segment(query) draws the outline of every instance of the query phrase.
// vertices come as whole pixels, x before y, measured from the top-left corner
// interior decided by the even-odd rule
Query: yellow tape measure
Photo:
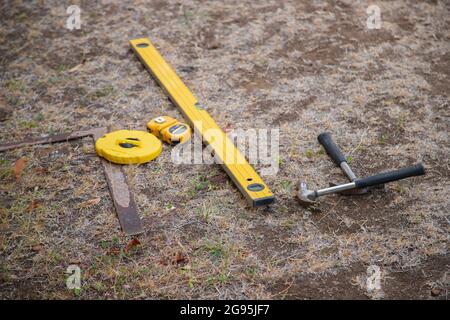
[[[190,127],[186,124],[182,123],[175,119],[167,116],[161,116],[151,120],[151,121],[147,123],[147,127],[150,133],[170,144],[173,145],[180,143],[184,143],[190,139],[191,135],[191,131]]]
[[[97,154],[114,163],[121,164],[137,164],[149,162],[159,156],[162,150],[162,144],[160,140],[153,135],[145,131],[127,130],[119,130],[107,134],[97,140],[95,146]]]

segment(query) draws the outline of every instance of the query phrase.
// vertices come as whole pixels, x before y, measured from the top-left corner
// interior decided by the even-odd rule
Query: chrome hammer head
[[[357,188],[356,182],[351,182],[338,185],[322,189],[313,190],[309,190],[305,182],[301,181],[298,189],[297,196],[300,202],[307,204],[314,203],[315,199],[321,196],[329,194],[342,193],[342,192]]]
[[[306,182],[302,181],[301,181],[298,188],[297,194],[297,198],[301,203],[306,204],[310,204],[314,203],[316,198],[317,198],[317,194],[315,190],[308,190]]]

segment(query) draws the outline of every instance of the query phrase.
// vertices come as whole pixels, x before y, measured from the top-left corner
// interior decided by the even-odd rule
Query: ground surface
[[[400,298],[447,299],[449,286],[449,169],[450,7],[447,1],[374,1],[381,9],[382,29],[369,31],[366,26],[368,1],[175,1],[119,1],[81,1],[81,31],[65,29],[67,4],[60,1],[2,1],[0,13],[0,133],[2,142],[96,126],[139,129],[152,117],[165,114],[182,118],[130,50],[127,40],[148,35],[220,125],[229,129],[280,128],[280,172],[264,179],[277,196],[277,203],[265,209],[250,209],[219,166],[171,164],[170,147],[165,146],[161,156],[149,164],[126,167],[145,228],[139,245],[125,251],[130,238],[122,236],[100,164],[89,138],[69,143],[22,148],[0,154],[0,298],[202,298],[267,298],[284,299],[335,298]],[[323,130],[331,131],[348,156],[357,174],[366,175],[424,161],[428,175],[391,184],[364,197],[327,196],[311,209],[299,206],[292,194],[296,182],[305,177],[312,186],[325,186],[330,181],[345,182],[345,178],[319,147],[316,137]],[[66,268],[72,263],[81,267],[83,289],[76,291],[66,289]],[[370,292],[366,288],[367,268],[373,264],[381,269],[381,289]],[[25,167],[17,181],[13,168],[15,161],[25,156]]]

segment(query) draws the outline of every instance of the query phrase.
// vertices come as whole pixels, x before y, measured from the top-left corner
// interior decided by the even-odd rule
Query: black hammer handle
[[[318,142],[322,145],[328,154],[338,166],[342,163],[346,161],[346,159],[344,155],[341,151],[339,147],[335,144],[332,138],[330,133],[326,132],[322,132],[318,137]]]
[[[398,170],[382,173],[372,176],[356,180],[355,179],[355,184],[357,188],[361,188],[373,186],[390,182],[395,181],[414,176],[419,176],[425,174],[425,167],[420,163],[415,166],[404,168]]]

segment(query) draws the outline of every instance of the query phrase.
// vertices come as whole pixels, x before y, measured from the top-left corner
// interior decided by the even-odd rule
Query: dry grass
[[[363,287],[367,266],[375,264],[382,268],[382,298],[446,298],[449,285],[449,162],[450,13],[445,1],[380,1],[383,23],[382,30],[366,30],[366,1],[245,1],[203,2],[185,1],[144,1],[104,4],[81,0],[82,29],[74,32],[64,28],[67,5],[49,1],[28,2],[8,1],[1,3],[0,60],[0,130],[3,141],[74,130],[94,126],[141,129],[150,118],[163,114],[183,118],[129,50],[128,39],[145,36],[151,39],[221,126],[235,129],[280,127],[280,173],[265,179],[279,200],[268,208],[250,209],[220,167],[201,165],[175,165],[170,162],[170,147],[165,146],[161,156],[149,164],[126,167],[146,232],[139,237],[140,245],[125,253],[129,239],[121,234],[104,177],[90,140],[24,148],[0,154],[0,298],[22,298],[189,298],[376,298]],[[312,209],[301,208],[291,194],[300,177],[317,186],[345,179],[316,143],[317,133],[330,130],[351,160],[357,174],[366,175],[423,161],[428,169],[427,176],[390,184],[387,189],[358,198],[326,197]],[[82,290],[73,292],[65,287],[65,269],[72,263],[82,268]],[[21,179],[17,182],[11,167],[22,155],[27,159]],[[85,202],[100,197],[98,204]]]

